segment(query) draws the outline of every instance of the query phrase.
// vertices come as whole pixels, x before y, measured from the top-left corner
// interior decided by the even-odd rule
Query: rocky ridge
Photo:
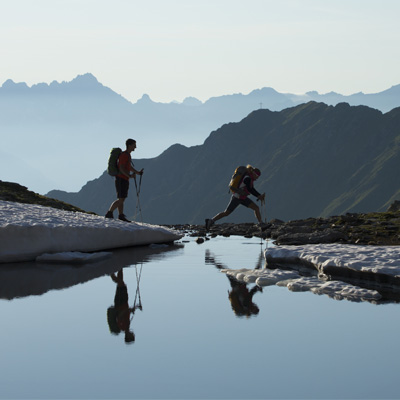
[[[81,212],[85,213],[87,212],[77,207],[59,200],[50,198],[36,193],[27,189],[28,188],[17,183],[11,182],[0,181],[0,200],[9,201],[28,204],[36,204],[48,207],[70,211]]]

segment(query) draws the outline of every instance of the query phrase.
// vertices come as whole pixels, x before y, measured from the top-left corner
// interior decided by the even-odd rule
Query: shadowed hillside
[[[251,164],[261,169],[262,174],[256,186],[259,191],[267,194],[267,217],[286,220],[343,214],[349,212],[385,211],[392,202],[400,197],[400,180],[398,172],[400,164],[400,108],[384,114],[377,110],[362,106],[352,107],[345,103],[330,107],[322,103],[311,102],[278,112],[263,110],[254,111],[238,123],[230,123],[211,133],[203,145],[188,148],[180,145],[173,145],[157,158],[134,161],[137,168],[145,168],[140,198],[144,221],[164,224],[187,223],[200,223],[224,209],[229,199],[228,182],[237,165]],[[113,179],[104,173],[101,177],[88,183],[77,193],[52,191],[48,195],[97,213],[104,214],[115,195]],[[242,222],[255,220],[251,211],[241,208],[224,221]],[[135,208],[135,188],[132,180],[130,196],[127,200],[126,215],[133,216]]]

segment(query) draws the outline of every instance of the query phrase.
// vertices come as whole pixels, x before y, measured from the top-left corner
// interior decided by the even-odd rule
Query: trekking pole
[[[142,176],[143,176],[141,173],[139,181],[139,186],[137,196],[137,204],[140,214],[141,223],[143,223],[141,207],[140,200],[140,195],[142,180]]]
[[[264,197],[261,201],[261,216],[262,222],[267,223],[266,206],[265,198]],[[263,236],[262,233],[263,231],[261,226],[261,228],[260,243],[262,247]],[[263,217],[264,214],[264,219]]]
[[[136,302],[138,297],[138,301],[139,300],[137,308],[138,308],[141,310],[143,309],[141,301],[140,289],[139,284],[140,286],[140,282],[143,264],[141,264],[139,276],[137,270],[137,266],[135,265],[136,278],[137,282],[137,286],[135,295],[134,306],[133,308],[136,309]]]
[[[264,213],[265,217],[264,221],[267,225],[267,216],[266,207],[266,203],[265,199],[263,200],[264,206]],[[267,236],[266,241],[266,246],[265,251],[267,251],[268,250],[269,240]]]
[[[134,177],[136,193],[137,195],[137,199],[135,213],[134,219],[136,222],[137,213],[139,209],[141,223],[143,223],[142,216],[140,201],[140,194],[142,178],[142,175],[140,175],[139,186],[140,187],[138,187],[136,179],[136,174]]]
[[[266,208],[266,204],[265,197],[262,202],[262,203],[264,210],[264,222],[267,223],[267,217]]]

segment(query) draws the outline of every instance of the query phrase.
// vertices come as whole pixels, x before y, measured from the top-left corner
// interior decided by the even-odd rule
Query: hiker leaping
[[[248,197],[252,193],[256,198],[262,202],[265,201],[265,194],[260,194],[254,187],[254,182],[258,179],[261,174],[260,170],[257,168],[253,168],[250,164],[246,167],[242,166],[237,168],[234,175],[232,177],[229,187],[232,193],[230,201],[225,211],[219,213],[212,218],[205,220],[206,229],[209,230],[212,225],[217,221],[231,214],[240,204],[253,210],[260,226],[262,225],[262,219],[259,207]]]
[[[135,178],[136,175],[142,175],[144,170],[137,171],[132,164],[131,153],[133,151],[136,149],[136,141],[133,139],[126,139],[126,150],[120,153],[118,160],[118,173],[115,177],[115,184],[117,195],[117,199],[111,204],[109,209],[105,216],[107,218],[113,218],[113,213],[115,209],[118,209],[119,214],[118,219],[123,221],[130,222],[124,214],[124,202],[128,195],[129,185],[129,178]]]

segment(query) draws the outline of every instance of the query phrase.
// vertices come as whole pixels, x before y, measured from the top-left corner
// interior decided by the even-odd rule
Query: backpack
[[[254,167],[250,165],[246,165],[248,166],[238,166],[235,170],[234,174],[233,174],[229,184],[229,188],[232,193],[236,193],[242,196],[247,195],[248,195],[247,191],[244,191],[246,190],[240,188],[240,186],[242,182],[246,175],[249,175],[250,172],[254,171]]]
[[[122,151],[121,148],[117,147],[111,149],[108,161],[107,173],[112,176],[115,176],[119,174],[118,161],[118,159]]]
[[[236,193],[240,195],[245,195],[246,193],[244,190],[239,188],[240,185],[245,176],[248,172],[248,168],[252,166],[239,166],[235,169],[234,174],[233,174],[229,184],[229,188],[232,193]]]
[[[107,310],[107,320],[110,332],[113,334],[118,335],[121,331],[118,325],[117,320],[117,311],[114,306],[110,306]]]

